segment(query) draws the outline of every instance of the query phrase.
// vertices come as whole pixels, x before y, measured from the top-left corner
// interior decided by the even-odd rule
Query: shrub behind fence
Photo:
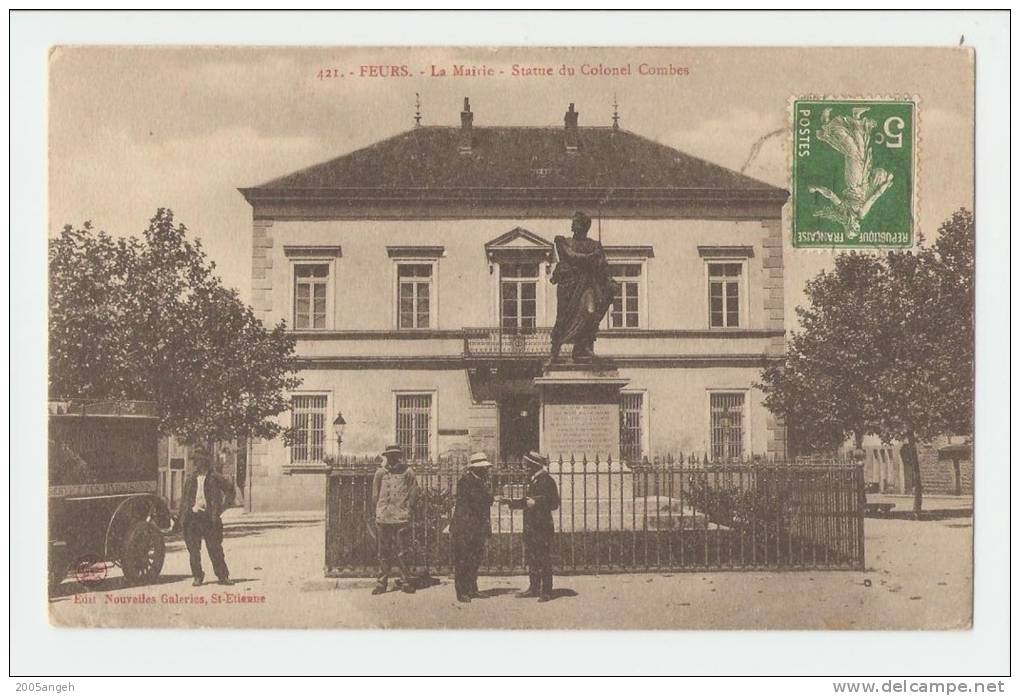
[[[628,465],[613,461],[559,460],[549,467],[563,502],[554,514],[556,571],[563,574],[667,570],[742,569],[862,569],[864,565],[863,516],[863,473],[859,465],[844,463],[813,464],[765,461],[718,464],[680,457]],[[376,554],[371,489],[375,467],[373,461],[348,462],[328,474],[326,497],[326,574],[332,576],[369,576],[375,574]],[[447,573],[452,569],[450,526],[457,482],[464,469],[463,462],[415,463],[414,468],[422,491],[412,526],[413,562],[422,572]],[[525,572],[521,513],[496,504],[492,509],[492,533],[482,571],[489,574],[517,574]],[[494,495],[520,497],[529,477],[521,464],[502,462],[491,468],[490,482]]]

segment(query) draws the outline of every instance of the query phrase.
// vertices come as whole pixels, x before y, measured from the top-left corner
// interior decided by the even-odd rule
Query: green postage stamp
[[[792,169],[793,208],[792,221],[793,246],[800,248],[909,248],[914,242],[916,175],[916,102],[912,100],[874,100],[804,99],[794,101],[793,116],[794,143]]]

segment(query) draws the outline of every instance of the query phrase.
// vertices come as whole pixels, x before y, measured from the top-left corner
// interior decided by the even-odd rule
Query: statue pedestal
[[[587,458],[587,471],[593,471],[596,456],[600,462],[600,470],[608,472],[607,459],[611,457],[614,469],[620,461],[620,390],[629,381],[620,377],[614,363],[597,359],[589,363],[553,363],[546,367],[542,376],[534,379],[541,400],[541,451],[550,457],[552,471],[569,470],[572,456],[575,462],[573,470],[580,471],[582,459]]]

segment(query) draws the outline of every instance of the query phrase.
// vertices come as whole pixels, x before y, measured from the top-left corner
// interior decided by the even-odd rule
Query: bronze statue
[[[594,356],[593,347],[600,323],[613,300],[614,284],[601,242],[587,238],[592,219],[583,212],[576,212],[572,220],[572,238],[557,235],[554,240],[558,261],[550,281],[557,286],[557,316],[551,335],[551,356],[553,361],[557,360],[563,343],[573,343],[572,357],[576,361],[591,360]]]

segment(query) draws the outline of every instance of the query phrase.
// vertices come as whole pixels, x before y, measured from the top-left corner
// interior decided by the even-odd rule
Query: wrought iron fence
[[[560,460],[549,469],[560,490],[561,504],[554,514],[556,571],[562,574],[711,569],[864,569],[863,478],[861,466],[850,463],[802,464],[759,459],[718,465],[701,459],[679,457],[627,465],[611,460]],[[327,576],[369,576],[375,573],[376,547],[371,492],[375,468],[362,462],[333,470],[327,477],[325,555]],[[463,462],[439,462],[414,466],[421,492],[412,525],[412,562],[421,572],[446,573],[452,569],[451,521],[458,477],[463,473]],[[492,533],[482,571],[488,574],[519,574],[525,571],[521,512],[496,503],[491,510]],[[490,483],[495,496],[521,497],[529,475],[518,463],[500,463],[491,470]]]

